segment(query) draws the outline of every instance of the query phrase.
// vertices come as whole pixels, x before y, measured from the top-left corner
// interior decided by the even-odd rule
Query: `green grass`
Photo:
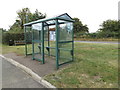
[[[112,38],[81,38],[77,37],[79,38],[74,38],[74,40],[79,41],[77,40],[84,41],[110,41],[113,42],[111,41],[118,42],[118,39]]]
[[[73,62],[69,64],[64,68],[61,69],[61,68],[56,72],[52,74],[45,76],[44,79],[45,79],[57,87],[70,88],[107,88],[117,88],[118,82],[118,45],[116,44],[104,44],[80,43],[75,43],[75,58],[74,62]],[[18,54],[19,55],[24,55],[24,45],[22,46],[11,46],[3,45],[2,47],[3,52],[2,52],[3,54],[7,53],[11,53],[13,52]]]
[[[75,43],[75,61],[69,65],[65,68],[54,73],[46,76],[44,78],[51,83],[57,87],[68,88],[78,88],[76,87],[83,88],[116,88],[118,83],[118,46],[113,44],[93,44],[79,43]]]
[[[14,46],[10,46],[2,44],[0,44],[0,45],[2,48],[2,54],[13,53],[17,53],[19,55],[24,55],[25,51],[25,46],[23,45]],[[32,44],[28,44],[27,46],[29,49],[28,48],[28,53],[31,53],[32,51]],[[35,52],[39,52],[38,45],[40,44],[37,43],[36,42],[34,47],[36,48],[34,48]],[[50,42],[51,46],[54,47],[55,47],[55,42]],[[47,46],[47,42],[45,42],[45,46]],[[47,54],[46,48],[45,51]],[[54,53],[55,55],[55,52]]]
[[[14,46],[2,45],[2,54],[13,53],[17,53],[19,55],[24,55],[24,45],[18,46]]]

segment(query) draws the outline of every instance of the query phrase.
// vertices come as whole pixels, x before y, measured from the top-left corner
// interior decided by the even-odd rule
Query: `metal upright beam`
[[[74,60],[74,29],[73,27],[72,34],[72,48],[73,52],[72,61]]]
[[[58,47],[58,33],[59,27],[57,26],[59,25],[58,22],[57,18],[55,22],[56,28],[56,67],[58,70],[59,66],[59,60]]]
[[[45,63],[44,60],[44,22],[42,22],[42,26],[41,35],[42,39],[41,37],[42,41],[42,48],[41,46],[42,50],[42,63],[44,64]]]
[[[39,41],[38,39],[39,43],[40,49],[39,47],[40,51],[40,55],[41,53],[41,31],[39,29]]]
[[[50,47],[50,36],[49,25],[48,28],[48,47]],[[50,56],[50,48],[48,51],[48,56]]]
[[[27,45],[26,34],[26,26],[24,26],[24,35],[25,41],[24,39],[25,43],[25,54],[27,57]]]
[[[32,28],[32,59],[34,60],[35,59],[34,56],[35,52],[34,54],[34,30]]]

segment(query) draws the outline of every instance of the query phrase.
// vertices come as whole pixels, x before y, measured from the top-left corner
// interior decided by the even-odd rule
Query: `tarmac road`
[[[120,44],[120,42],[116,42],[112,41],[111,42],[109,41],[75,41],[73,42],[77,42],[88,43],[106,43],[110,44],[108,43],[113,44]]]
[[[29,75],[25,72],[13,65],[4,59],[2,57],[2,88],[44,88],[44,86],[43,86],[31,78],[30,75]]]

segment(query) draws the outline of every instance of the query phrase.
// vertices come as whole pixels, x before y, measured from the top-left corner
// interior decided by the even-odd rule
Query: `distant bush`
[[[97,33],[89,33],[88,37],[89,36],[91,38],[118,38],[119,37],[119,33],[115,32],[99,32]]]
[[[5,44],[9,44],[9,42],[10,40],[15,41],[25,40],[24,39],[24,33],[12,33],[4,32],[2,35],[2,43]]]
[[[116,39],[120,38],[119,32],[110,32],[106,31],[108,32],[101,32],[89,33],[83,34],[85,33],[81,34],[83,33],[78,33],[74,36],[75,38],[86,39],[104,39],[111,38]]]

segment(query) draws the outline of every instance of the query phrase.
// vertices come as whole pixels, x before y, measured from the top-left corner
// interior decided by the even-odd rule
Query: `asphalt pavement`
[[[32,77],[25,72],[18,68],[13,65],[4,59],[2,57],[2,88],[44,88],[44,86],[43,86],[39,83],[32,79]]]
[[[73,41],[76,42],[89,43],[102,43],[115,44],[120,44],[120,42],[110,41]]]
[[[0,90],[2,89],[2,60],[0,56]]]

